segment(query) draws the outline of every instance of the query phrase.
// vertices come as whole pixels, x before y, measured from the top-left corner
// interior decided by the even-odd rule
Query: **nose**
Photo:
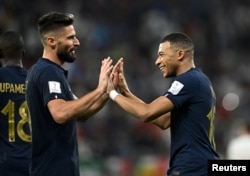
[[[74,41],[74,45],[77,46],[81,45],[80,44],[79,40],[75,37]]]
[[[159,57],[157,57],[155,63],[155,65],[159,66],[158,65],[160,64],[160,60]]]

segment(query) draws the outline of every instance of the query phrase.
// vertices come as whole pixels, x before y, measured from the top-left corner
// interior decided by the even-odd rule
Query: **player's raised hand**
[[[113,68],[108,82],[107,93],[110,94],[108,93],[112,90],[117,90],[119,81],[119,76],[118,78],[120,67],[119,69],[120,65],[121,61],[122,63],[122,58],[120,58]]]
[[[123,59],[122,59],[119,64],[118,77],[118,88],[121,94],[125,95],[126,97],[126,94],[130,92],[128,85],[126,81],[126,78],[125,77],[123,63],[124,65]]]
[[[98,88],[99,88],[104,92],[106,92],[108,84],[108,79],[109,81],[110,76],[113,66],[112,64],[113,60],[109,57],[102,59],[102,64],[100,69],[99,80]]]
[[[123,58],[120,58],[115,65],[113,69],[111,74],[112,78],[111,80],[112,80],[113,85],[114,89],[118,90],[116,89],[118,89],[119,80],[120,66],[123,61]]]

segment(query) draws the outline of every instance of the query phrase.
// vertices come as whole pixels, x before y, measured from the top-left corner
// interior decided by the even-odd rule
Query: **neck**
[[[187,63],[183,63],[181,67],[179,67],[177,74],[178,75],[179,75],[188,71],[192,68],[195,68],[195,65],[193,61],[194,60],[190,61]]]
[[[60,66],[63,66],[64,62],[61,61],[54,52],[47,52],[45,49],[42,56],[42,57],[51,61],[52,62],[53,62]]]
[[[3,60],[2,65],[5,66],[12,66],[23,67],[23,65],[21,59],[17,60],[13,60],[15,59],[11,60]]]

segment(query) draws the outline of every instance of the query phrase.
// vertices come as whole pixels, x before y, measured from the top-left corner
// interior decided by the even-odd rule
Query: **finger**
[[[120,74],[121,72],[124,76],[124,74],[123,61],[122,62],[121,60],[120,65]]]
[[[116,72],[120,71],[119,70],[121,59],[119,59],[115,65],[113,70],[112,73]]]
[[[111,74],[113,67],[113,65],[112,65],[108,68],[107,72],[109,76],[110,74],[113,75]]]
[[[122,73],[119,73],[118,78],[119,76],[119,80],[122,84],[124,80],[124,77]]]
[[[114,76],[111,74],[108,80],[108,85],[114,89],[113,81],[112,81]]]
[[[110,80],[110,81],[112,89],[115,89],[114,84],[112,80],[114,79],[112,78]],[[110,76],[112,77],[113,77],[114,76]]]
[[[108,57],[103,59],[102,62],[102,64],[106,64],[111,62],[112,64],[113,61],[109,55]]]
[[[123,62],[123,58],[122,56],[119,60],[119,61]]]
[[[114,61],[109,57],[105,58],[104,58],[102,62],[102,68],[110,74],[113,67],[112,62]]]

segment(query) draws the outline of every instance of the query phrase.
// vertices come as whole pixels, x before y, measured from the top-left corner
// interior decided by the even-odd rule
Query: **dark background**
[[[217,113],[215,123],[215,137],[218,151],[222,158],[226,158],[227,143],[237,135],[238,125],[242,120],[249,119],[250,88],[250,62],[249,58],[250,52],[249,47],[250,33],[250,1],[244,0],[202,0],[136,0],[87,0],[56,0],[52,1],[36,0],[10,0],[6,1],[0,0],[0,33],[9,30],[15,30],[21,32],[24,37],[26,48],[24,66],[28,69],[42,54],[42,46],[39,40],[36,28],[36,20],[42,15],[50,11],[56,11],[73,13],[75,17],[75,28],[81,44],[77,51],[78,59],[74,64],[65,64],[65,68],[69,70],[69,80],[73,90],[77,96],[81,96],[97,87],[101,59],[110,55],[116,62],[120,57],[124,57],[126,77],[131,90],[139,97],[146,102],[150,102],[167,90],[171,79],[164,79],[158,68],[154,64],[157,57],[158,45],[162,37],[171,32],[184,32],[191,36],[195,45],[195,60],[196,66],[201,68],[210,77],[217,95]],[[104,109],[87,122],[79,125],[79,143],[81,166],[81,173],[90,176],[133,176],[139,176],[164,175],[168,166],[169,148],[169,130],[163,131],[150,124],[145,124],[127,114],[116,105],[110,101]]]

